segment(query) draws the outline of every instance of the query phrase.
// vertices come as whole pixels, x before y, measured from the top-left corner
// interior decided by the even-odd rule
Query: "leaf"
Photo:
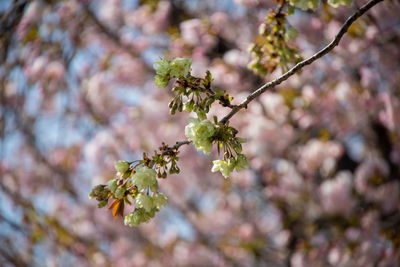
[[[109,208],[110,211],[111,209],[114,211],[112,211],[114,219],[117,219],[119,215],[120,216],[123,217],[124,209],[124,201],[122,200],[116,199],[111,205]]]
[[[159,88],[163,88],[167,86],[169,82],[169,77],[167,76],[156,75],[155,78],[155,83]]]
[[[117,179],[113,179],[109,181],[108,180],[107,185],[108,187],[111,192],[111,193],[115,193],[115,191],[117,188]]]
[[[102,201],[98,203],[98,208],[101,208],[107,205],[108,203],[108,199],[103,201]]]

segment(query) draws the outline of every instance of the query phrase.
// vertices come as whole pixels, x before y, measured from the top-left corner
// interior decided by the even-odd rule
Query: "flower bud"
[[[114,166],[116,170],[117,171],[123,174],[124,173],[128,170],[130,166],[129,162],[125,161],[118,161],[114,163]]]

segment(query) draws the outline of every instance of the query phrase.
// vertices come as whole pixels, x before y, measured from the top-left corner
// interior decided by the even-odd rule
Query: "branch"
[[[220,120],[220,123],[224,124],[241,109],[246,108],[249,103],[267,90],[272,88],[286,80],[293,75],[299,70],[303,68],[304,66],[309,65],[318,59],[322,57],[328,53],[336,47],[339,43],[341,39],[348,29],[352,24],[354,22],[371,8],[384,0],[371,0],[359,9],[352,15],[347,19],[335,37],[328,45],[318,52],[309,58],[300,62],[288,71],[276,79],[265,84],[249,95],[247,97],[242,103],[234,107],[225,117]]]
[[[333,40],[325,47],[315,54],[309,58],[300,62],[288,71],[276,79],[265,84],[249,95],[247,97],[240,105],[231,106],[232,110],[223,118],[218,122],[224,124],[240,110],[247,107],[248,104],[259,96],[267,90],[273,88],[289,78],[305,66],[309,65],[318,59],[322,57],[328,53],[336,47],[339,43],[341,39],[347,31],[350,26],[360,17],[375,5],[385,0],[371,0],[360,8],[347,19]],[[193,142],[186,140],[184,141],[175,142],[177,143],[167,151],[162,154],[167,153],[170,151],[177,151],[181,146],[186,145]]]
[[[183,145],[189,144],[192,142],[190,141],[186,140],[184,141],[180,141],[175,143],[175,145],[171,148],[174,150],[179,150],[179,148]]]

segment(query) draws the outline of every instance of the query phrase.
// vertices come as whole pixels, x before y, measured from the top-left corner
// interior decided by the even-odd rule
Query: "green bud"
[[[191,112],[193,109],[193,103],[191,102],[186,102],[184,105],[184,110],[188,112]]]
[[[195,111],[197,115],[197,117],[201,120],[205,120],[207,119],[206,114],[203,110],[199,110],[199,109]]]
[[[106,186],[103,185],[98,185],[94,187],[90,193],[89,196],[90,200],[91,199],[95,197],[102,196],[104,191],[104,187]]]
[[[116,170],[117,171],[123,174],[124,173],[128,170],[130,166],[129,162],[125,161],[118,161],[114,163],[114,166]]]

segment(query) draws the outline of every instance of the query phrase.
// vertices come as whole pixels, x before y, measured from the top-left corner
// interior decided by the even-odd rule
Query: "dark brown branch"
[[[8,49],[10,45],[12,37],[13,30],[17,27],[21,20],[22,19],[25,7],[28,3],[28,1],[21,1],[21,2],[14,4],[10,10],[3,15],[0,19],[0,63],[4,63],[6,61]]]
[[[341,39],[348,29],[352,24],[354,22],[371,8],[384,0],[371,0],[359,9],[345,21],[341,28],[335,37],[328,45],[318,52],[309,58],[300,62],[288,71],[276,79],[265,84],[249,95],[247,97],[242,103],[234,107],[225,117],[220,120],[220,123],[224,124],[241,109],[246,108],[249,103],[267,90],[273,88],[289,78],[302,68],[312,63],[318,59],[322,57],[328,53],[336,47],[339,43]]]
[[[180,141],[176,142],[174,146],[170,147],[167,147],[161,154],[162,156],[170,154],[172,152],[178,151],[181,146],[186,145],[192,143],[191,141],[186,140],[184,141]]]
[[[173,145],[172,149],[177,150],[183,145],[189,144],[192,142],[190,141],[186,140],[184,141],[176,142],[174,146]]]
[[[25,6],[27,5],[28,1],[22,1],[14,4],[8,12],[4,13],[0,19],[0,36],[6,33],[11,31],[17,26],[21,19],[24,11]]]

